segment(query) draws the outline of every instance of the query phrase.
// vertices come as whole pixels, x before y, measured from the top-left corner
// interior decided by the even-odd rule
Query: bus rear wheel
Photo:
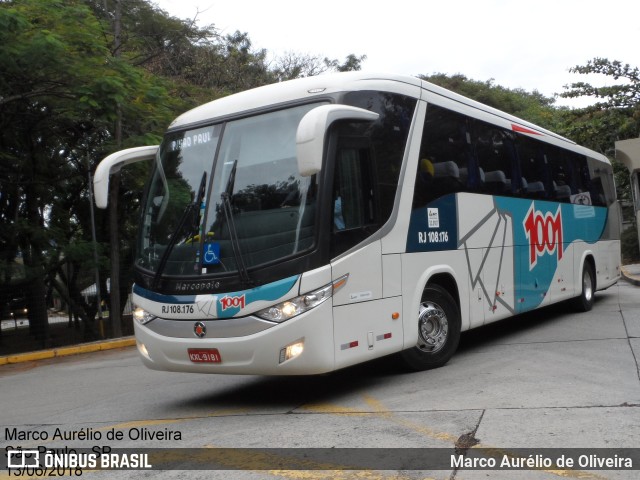
[[[416,346],[400,353],[401,358],[405,366],[411,370],[418,371],[440,367],[448,361],[457,349],[460,337],[461,323],[458,306],[450,294],[439,286],[434,285],[425,287],[419,308],[418,323],[418,340]]]
[[[581,292],[579,296],[574,299],[574,305],[577,310],[581,312],[589,311],[593,308],[595,289],[595,276],[593,267],[590,262],[585,261],[582,271],[581,280]]]

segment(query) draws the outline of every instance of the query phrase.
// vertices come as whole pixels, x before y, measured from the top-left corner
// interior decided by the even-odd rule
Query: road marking
[[[310,404],[305,404],[297,409],[300,410],[308,411],[312,413],[327,414],[341,415],[352,416],[372,416],[371,412],[368,412],[361,410],[354,409],[349,407],[344,407],[326,403],[312,403]]]
[[[455,445],[458,438],[457,436],[442,432],[437,432],[429,428],[406,419],[397,417],[395,413],[389,410],[379,401],[373,397],[364,394],[363,396],[366,403],[370,405],[383,417],[399,425],[404,426],[429,437],[434,438],[439,440],[450,441]],[[576,470],[546,469],[542,469],[537,470],[562,477],[595,480],[607,480],[606,478],[596,474],[588,472]],[[501,458],[505,455],[512,458],[517,458],[517,456],[507,450],[493,447],[480,443],[471,448],[484,449],[492,453],[492,456]]]
[[[96,429],[101,431],[114,429],[121,430],[129,428],[134,428],[156,426],[177,423],[206,418],[211,418],[225,416],[231,416],[236,415],[245,414],[251,409],[245,408],[238,409],[226,409],[203,415],[197,415],[174,418],[161,419],[139,420],[121,423],[113,425],[104,426]]]
[[[367,412],[363,410],[358,410],[351,407],[343,407],[331,404],[308,404],[301,407],[301,409],[315,412],[342,415],[373,415],[422,434],[427,437],[451,443],[452,447],[457,442],[458,436],[445,432],[439,432],[423,425],[414,422],[405,418],[400,417],[394,412],[385,407],[384,404],[371,395],[363,394],[362,396],[363,400],[374,412]],[[537,469],[537,470],[557,476],[565,478],[572,478],[588,480],[607,480],[607,478],[591,472],[576,470],[548,469]],[[500,458],[506,455],[515,458],[517,456],[505,449],[501,449],[480,443],[471,448],[481,449],[491,452],[492,456]]]
[[[418,424],[407,419],[399,417],[393,412],[389,410],[378,400],[368,395],[363,395],[365,403],[372,407],[379,416],[399,425],[410,429],[434,439],[449,442],[455,444],[458,437],[445,432],[438,432],[426,426]]]

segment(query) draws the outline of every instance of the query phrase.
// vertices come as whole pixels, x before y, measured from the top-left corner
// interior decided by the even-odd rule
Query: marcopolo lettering
[[[175,290],[182,292],[198,291],[207,290],[212,290],[216,289],[220,287],[220,283],[216,281],[210,281],[208,282],[195,282],[191,283],[183,282],[176,282],[175,286]]]

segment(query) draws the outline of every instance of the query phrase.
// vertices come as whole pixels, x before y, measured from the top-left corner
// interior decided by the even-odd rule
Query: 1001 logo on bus
[[[529,242],[529,270],[532,270],[537,264],[538,257],[547,254],[553,254],[557,252],[557,260],[561,260],[563,253],[563,232],[561,208],[559,205],[555,214],[548,212],[544,214],[538,210],[534,210],[533,202],[523,222],[526,236]]]
[[[245,309],[245,295],[244,295],[234,297],[226,296],[219,300],[223,312],[224,311],[230,308],[236,308]]]

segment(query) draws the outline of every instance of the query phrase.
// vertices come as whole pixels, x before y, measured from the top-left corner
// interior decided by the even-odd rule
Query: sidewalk
[[[640,264],[632,264],[630,265],[625,265],[621,267],[622,278],[632,284],[640,287]]]
[[[134,336],[117,339],[93,342],[71,346],[11,355],[5,356],[0,356],[0,366],[7,364],[11,364],[52,358],[113,349],[134,346],[136,342]]]

